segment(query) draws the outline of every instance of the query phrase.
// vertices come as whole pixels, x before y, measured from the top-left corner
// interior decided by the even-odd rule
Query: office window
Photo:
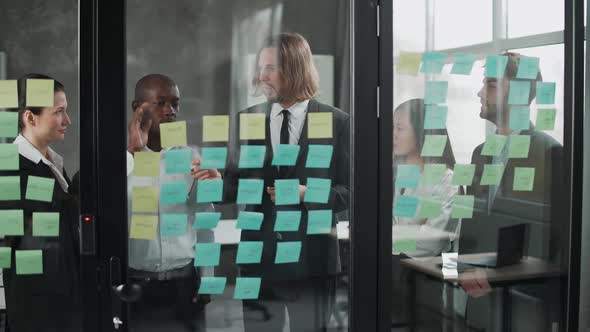
[[[563,30],[564,28],[564,2],[553,0],[508,0],[508,38],[519,37]]]
[[[492,15],[491,15],[493,4],[491,0],[476,1],[468,0],[445,0],[441,1],[431,1],[434,7],[434,31],[435,49],[444,49],[488,42],[492,41]],[[460,13],[469,13],[467,16]]]

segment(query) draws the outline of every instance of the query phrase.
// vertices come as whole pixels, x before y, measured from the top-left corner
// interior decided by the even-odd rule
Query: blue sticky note
[[[223,294],[227,281],[227,277],[201,277],[201,281],[200,286],[198,292],[200,294]]]
[[[442,104],[446,103],[447,98],[448,82],[446,81],[426,81],[426,91],[424,101],[425,104]]]
[[[426,73],[441,73],[447,57],[446,53],[440,52],[425,52],[423,55],[423,64],[421,68],[421,72]]]
[[[327,203],[329,198],[331,187],[331,179],[315,178],[311,177],[307,179],[306,190],[304,196],[304,202]]]
[[[165,168],[166,174],[190,173],[191,167],[192,151],[188,149],[175,149],[165,152]]]
[[[395,203],[393,211],[393,216],[406,217],[415,217],[416,215],[418,205],[419,201],[417,197],[404,195],[398,195],[395,199]]]
[[[240,156],[238,168],[262,168],[264,163],[266,148],[266,146],[262,145],[242,145],[240,149]]]
[[[300,148],[300,145],[284,144],[278,144],[275,149],[274,156],[272,161],[272,165],[277,166],[294,166],[296,163]]]
[[[503,78],[508,61],[508,56],[501,56],[493,55],[491,56],[487,56],[486,60],[485,71],[485,76],[495,78]]]
[[[476,59],[475,55],[466,53],[457,53],[453,55],[454,60],[453,65],[451,70],[451,74],[464,75],[470,75],[472,71],[473,65]]]
[[[401,164],[397,166],[397,171],[395,184],[396,188],[417,188],[420,176],[420,166],[416,165],[405,165]]]
[[[261,278],[258,277],[254,278],[237,277],[236,280],[236,284],[234,292],[234,299],[258,299],[259,295],[261,283]]]
[[[216,228],[218,224],[221,217],[221,212],[196,212],[195,215],[195,220],[193,225],[193,229],[211,229]]]
[[[298,204],[300,203],[299,180],[295,179],[288,179],[284,180],[275,180],[275,205],[285,205]]]
[[[160,219],[160,232],[161,236],[181,236],[186,234],[187,230],[187,215],[183,214],[161,214]]]
[[[556,82],[536,82],[536,104],[555,104],[555,98]]]
[[[239,179],[237,199],[237,204],[261,204],[264,184],[264,180],[258,179]]]
[[[197,185],[197,203],[218,202],[222,201],[223,187],[223,180],[219,179],[208,179],[206,180],[198,180]]]
[[[238,248],[236,262],[238,264],[252,264],[261,262],[263,245],[263,241],[243,241],[239,243]]]
[[[531,57],[521,56],[519,61],[518,70],[516,78],[523,79],[536,79],[539,71],[539,57]]]
[[[240,211],[239,213],[236,228],[244,230],[260,230],[263,221],[264,215],[263,213],[246,211]]]
[[[195,246],[195,255],[194,266],[215,266],[219,265],[221,248],[221,243],[197,243]]]
[[[275,264],[291,263],[295,263],[299,261],[301,250],[302,245],[300,241],[294,241],[292,242],[279,242],[277,243],[275,260]]]
[[[178,182],[164,183],[161,184],[161,194],[160,196],[161,204],[165,205],[186,203],[187,197],[187,184],[183,181]]]
[[[329,234],[332,229],[332,221],[333,217],[332,210],[312,210],[308,212],[308,217],[307,234]]]
[[[510,117],[509,119],[510,129],[515,130],[528,130],[530,127],[530,106],[511,106],[510,111]]]
[[[511,105],[529,105],[529,100],[530,90],[531,86],[529,81],[510,81],[509,90],[509,94],[508,103]]]
[[[424,129],[446,129],[446,123],[448,110],[447,106],[431,105],[426,105],[425,110]]]
[[[310,144],[308,147],[308,152],[306,162],[306,166],[304,167],[311,168],[329,168],[331,162],[333,151],[333,145],[318,145]]]
[[[201,149],[201,163],[200,168],[204,170],[209,169],[223,169],[225,168],[228,151],[227,147],[207,147]]]
[[[301,211],[277,211],[276,219],[274,229],[274,231],[298,231],[302,214]]]

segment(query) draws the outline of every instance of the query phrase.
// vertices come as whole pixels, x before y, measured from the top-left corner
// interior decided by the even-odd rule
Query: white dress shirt
[[[304,124],[306,119],[307,109],[309,103],[309,99],[302,101],[294,104],[286,110],[290,111],[289,122],[289,143],[294,145],[298,144]],[[270,116],[270,131],[272,147],[274,153],[276,145],[280,144],[280,136],[283,118],[282,111],[285,109],[278,103],[274,103],[272,106]]]

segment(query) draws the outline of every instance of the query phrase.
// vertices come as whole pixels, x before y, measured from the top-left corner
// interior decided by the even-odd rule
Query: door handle
[[[110,285],[114,294],[118,297],[117,298],[127,303],[137,302],[141,297],[142,293],[142,289],[141,285],[134,283],[122,283],[121,278],[121,266],[119,258],[114,256],[110,258]]]

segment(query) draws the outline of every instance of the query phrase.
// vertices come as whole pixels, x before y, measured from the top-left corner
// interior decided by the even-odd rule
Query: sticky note
[[[310,144],[308,147],[308,151],[305,168],[329,168],[331,162],[333,151],[333,145],[320,145]]]
[[[17,80],[0,80],[0,108],[18,108]]]
[[[451,74],[464,75],[470,75],[472,71],[473,65],[476,59],[475,55],[471,54],[463,53],[457,53],[453,55],[454,60],[452,69],[451,70]]]
[[[160,198],[162,205],[181,204],[186,203],[187,197],[187,183],[183,181],[177,181],[179,182],[161,183],[161,191]]]
[[[528,158],[529,150],[530,149],[531,137],[527,135],[511,135],[509,141],[509,158]]]
[[[417,76],[418,72],[422,58],[422,53],[404,52],[400,52],[399,59],[397,66],[397,73],[399,74]]]
[[[433,218],[439,216],[441,213],[442,205],[441,201],[435,198],[427,197],[422,197],[420,200],[420,208],[418,213],[418,217],[423,218]]]
[[[304,202],[327,203],[329,198],[331,187],[331,179],[316,178],[308,177],[306,185],[306,191],[304,195]]]
[[[280,231],[298,231],[302,215],[301,211],[277,211],[274,229],[275,232]]]
[[[226,164],[227,154],[227,147],[205,147],[207,148],[202,148],[201,153],[201,164],[200,168],[205,170],[208,169],[224,169]]]
[[[555,104],[555,98],[556,82],[536,82],[536,104]]]
[[[416,216],[419,201],[417,197],[404,195],[399,195],[395,198],[395,202],[393,212],[393,216],[404,217],[412,217]]]
[[[238,246],[236,262],[238,264],[247,264],[260,263],[262,257],[263,241],[241,241]]]
[[[441,73],[447,57],[446,53],[440,52],[425,52],[423,55],[423,64],[420,71],[424,73]]]
[[[244,230],[260,230],[263,221],[264,215],[263,213],[246,211],[239,211],[238,218],[236,228]]]
[[[33,236],[46,237],[55,237],[59,236],[59,224],[60,214],[57,212],[33,212],[33,230],[32,232]]]
[[[135,176],[152,177],[156,177],[160,176],[160,153],[156,152],[136,152],[134,155],[134,167],[133,171]]]
[[[442,104],[446,103],[447,98],[448,82],[446,81],[426,81],[426,91],[424,101],[425,104]]]
[[[237,204],[261,204],[264,185],[264,180],[260,179],[239,179],[237,199]]]
[[[261,284],[261,278],[258,277],[254,278],[237,277],[236,280],[236,284],[234,292],[234,299],[256,299],[259,297],[259,293]]]
[[[33,176],[28,176],[26,195],[26,200],[35,200],[39,201],[52,202],[55,181],[53,178],[49,178]]]
[[[43,274],[43,259],[42,250],[15,250],[16,275],[26,275]]]
[[[499,156],[504,148],[507,140],[507,136],[494,134],[492,134],[487,136],[481,154],[485,156]]]
[[[222,201],[223,187],[223,179],[208,179],[206,180],[198,180],[197,185],[197,203],[218,202]]]
[[[537,115],[536,122],[535,126],[537,130],[554,130],[555,125],[556,113],[556,109],[552,108],[553,109],[538,109],[537,111]]]
[[[132,212],[139,212],[158,213],[158,208],[159,203],[158,196],[159,192],[158,187],[153,186],[149,187],[133,187],[132,192]]]
[[[137,239],[152,240],[156,239],[158,223],[158,216],[154,215],[149,215],[133,214],[131,218],[131,224],[129,236],[132,239]]]
[[[223,294],[227,281],[227,277],[201,277],[201,281],[200,286],[198,292],[200,294]]]
[[[472,184],[475,171],[475,165],[471,164],[455,164],[453,171],[453,177],[451,183],[453,185],[464,185],[468,186]]]
[[[166,148],[178,146],[187,146],[187,132],[186,121],[178,121],[176,122],[160,123],[161,144],[163,148]]]
[[[262,145],[242,145],[240,149],[239,165],[237,166],[240,168],[262,168],[264,163],[265,156],[266,150],[266,146]]]
[[[410,252],[418,250],[416,248],[416,240],[412,239],[401,239],[399,240],[395,240],[393,245],[393,249],[394,253]]]
[[[0,112],[0,137],[10,137],[10,138],[18,136],[18,112]]]
[[[473,214],[474,204],[474,196],[468,195],[456,195],[454,199],[452,206],[451,217],[454,218],[472,218]]]
[[[298,156],[300,149],[300,145],[282,144],[276,145],[272,162],[272,165],[277,166],[295,166]]]
[[[485,76],[495,78],[503,78],[508,61],[508,56],[504,56],[490,55],[492,56],[487,56],[486,60],[485,71]]]
[[[256,113],[250,114],[246,113],[242,113],[240,116],[240,140],[254,140],[258,139],[263,140],[265,139],[265,134],[266,130],[265,125],[266,115],[263,113]]]
[[[446,173],[447,168],[445,164],[424,164],[424,171],[421,177],[420,182],[424,185],[436,185],[440,184],[442,180]]]
[[[510,81],[509,88],[509,94],[508,103],[511,105],[529,105],[529,99],[531,84],[529,81]]]
[[[333,138],[333,116],[332,112],[308,112],[308,124],[307,122],[308,129],[308,139]]]
[[[529,79],[533,80],[536,79],[539,71],[539,57],[531,57],[521,56],[519,61],[518,70],[516,78],[523,79]]]
[[[529,167],[515,167],[514,179],[513,184],[513,190],[518,191],[532,191],[533,189],[534,180],[535,172],[535,168]]]
[[[313,235],[314,234],[329,234],[332,229],[332,221],[333,217],[332,210],[309,210],[308,213],[308,217],[307,234]]]
[[[417,188],[420,177],[420,166],[416,165],[405,165],[401,164],[397,166],[397,171],[395,184],[396,188]]]
[[[190,149],[173,149],[165,152],[165,166],[166,174],[186,174],[191,172],[192,151]]]
[[[504,164],[485,164],[480,182],[481,185],[499,185],[501,181],[503,175],[504,169]]]
[[[187,234],[187,215],[183,214],[161,214],[160,219],[160,233],[162,237],[167,237],[181,236]]]
[[[229,134],[229,116],[223,115],[217,115],[215,116],[203,116],[203,142],[227,142]]]
[[[447,140],[447,135],[425,135],[425,138],[421,153],[421,157],[441,157],[443,153],[446,146]]]
[[[221,217],[221,212],[196,212],[195,215],[195,221],[193,225],[193,229],[211,229],[216,228],[218,224]]]
[[[298,204],[300,203],[299,180],[297,179],[288,179],[284,180],[275,180],[275,205],[285,205]]]
[[[295,263],[299,261],[301,250],[302,245],[300,241],[295,241],[291,242],[277,242],[275,261],[275,264],[291,263]]]
[[[0,268],[10,268],[11,266],[11,260],[12,262],[11,256],[12,248],[8,247],[0,247]]]
[[[221,249],[220,243],[196,243],[195,246],[195,255],[194,266],[215,266],[219,265]]]
[[[24,235],[24,215],[23,210],[0,210],[0,235],[3,236],[9,235],[16,236],[20,236]]]
[[[27,79],[26,84],[26,106],[31,107],[54,107],[54,80],[46,79]]]
[[[426,105],[425,110],[424,129],[446,129],[446,123],[448,110],[447,106],[431,105]]]
[[[0,177],[0,201],[13,200],[20,200],[21,198],[20,176],[6,176],[4,177]]]
[[[509,117],[510,124],[510,129],[517,130],[528,130],[530,127],[530,106],[510,106],[510,119]]]

